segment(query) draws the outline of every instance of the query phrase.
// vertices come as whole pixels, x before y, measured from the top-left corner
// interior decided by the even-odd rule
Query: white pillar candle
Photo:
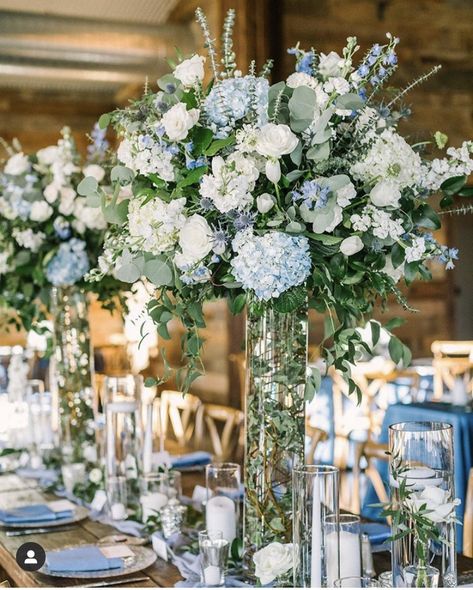
[[[149,474],[152,470],[152,461],[153,439],[153,405],[149,404],[147,407],[146,416],[146,426],[143,443],[143,470],[144,474]]]
[[[313,495],[312,518],[312,535],[311,558],[311,588],[320,588],[322,581],[321,563],[322,559],[321,526],[321,507],[319,483],[318,477],[313,478]]]
[[[140,497],[140,501],[142,508],[143,517],[142,519],[144,523],[151,516],[155,516],[168,502],[168,497],[164,493],[158,492],[151,492],[153,493],[144,494]]]
[[[231,543],[236,538],[236,507],[234,501],[225,496],[215,496],[209,499],[206,504],[206,529],[209,531],[221,531],[224,539]]]
[[[414,468],[408,469],[400,474],[397,480],[394,480],[391,475],[390,480],[391,486],[397,488],[400,486],[400,482],[405,479],[407,485],[411,490],[418,491],[425,489],[427,487],[439,486],[443,483],[443,479],[437,476],[436,472],[432,469],[428,467],[418,467]]]
[[[332,586],[335,579],[354,576],[357,577],[362,576],[361,563],[360,538],[358,534],[343,530],[340,530],[339,534],[335,531],[326,535],[327,575],[327,582],[329,587]],[[340,569],[337,568],[340,564]]]
[[[106,468],[108,476],[112,476],[116,475],[115,443],[113,413],[111,410],[107,409],[106,416]]]
[[[221,584],[221,570],[218,566],[210,565],[205,568],[203,573],[204,575],[204,584],[210,586],[217,586]]]
[[[111,506],[111,516],[113,520],[122,520],[126,518],[127,516],[126,508],[123,503],[117,502]]]

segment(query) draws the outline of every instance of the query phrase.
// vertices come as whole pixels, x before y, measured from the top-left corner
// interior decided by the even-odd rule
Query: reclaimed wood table
[[[40,573],[24,571],[17,563],[15,557],[18,547],[29,541],[38,542],[46,551],[58,549],[73,545],[95,543],[106,536],[118,533],[113,527],[87,519],[74,525],[72,529],[42,534],[12,537],[6,536],[6,529],[0,529],[0,582],[8,579],[12,586],[23,588],[34,587],[79,587],[101,581],[94,579],[75,579],[46,576]],[[1,475],[0,480],[0,508],[10,508],[16,505],[48,501],[57,497],[43,493],[34,481],[22,479],[15,475]],[[171,588],[182,578],[176,567],[158,558],[154,564],[142,572],[108,580],[110,585],[121,585],[125,587],[154,587]],[[473,578],[473,560],[460,555],[458,561],[458,570],[461,575],[459,583],[471,582]],[[189,496],[195,484],[203,484],[203,473],[184,473],[183,478],[183,492]],[[390,569],[390,553],[375,553],[373,556],[375,569],[377,574]],[[142,576],[147,579],[137,582],[126,582],[127,578],[131,579]]]

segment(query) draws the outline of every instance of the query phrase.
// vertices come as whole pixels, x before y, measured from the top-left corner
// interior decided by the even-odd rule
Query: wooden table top
[[[39,542],[46,551],[62,548],[69,545],[87,544],[94,543],[106,536],[117,532],[113,527],[87,519],[75,525],[73,530],[35,535],[7,537],[4,530],[0,529],[0,582],[7,578],[12,585],[19,587],[67,587],[80,586],[98,580],[75,579],[46,576],[40,573],[23,571],[18,565],[15,558],[17,548],[27,541]],[[22,504],[43,502],[55,497],[43,493],[34,481],[23,479],[15,475],[2,475],[0,479],[0,508],[4,509]],[[167,588],[174,587],[175,583],[182,579],[176,567],[158,558],[154,564],[139,574],[132,574],[127,577],[147,577],[145,581],[123,584],[123,587],[160,587]],[[203,475],[194,473],[183,474],[183,490],[186,495],[190,495],[195,484],[203,484]],[[386,553],[375,553],[373,557],[377,574],[390,569],[390,555]],[[473,574],[473,560],[459,555],[458,564],[459,572],[468,573],[471,578]],[[127,576],[115,580],[125,581]]]

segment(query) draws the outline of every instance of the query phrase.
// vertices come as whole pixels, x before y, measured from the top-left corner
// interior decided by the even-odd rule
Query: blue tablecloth
[[[455,477],[455,496],[461,499],[461,504],[457,509],[458,520],[463,521],[469,472],[473,465],[473,413],[470,409],[443,403],[427,402],[428,403],[404,404],[396,404],[389,407],[385,416],[379,442],[388,443],[388,429],[390,425],[400,422],[415,421],[435,421],[447,423],[453,425]],[[363,516],[373,519],[379,518],[379,509],[372,508],[368,505],[379,502],[373,488],[369,486],[364,500],[362,512]],[[388,462],[378,461],[378,469],[384,481],[387,481],[388,473]],[[463,530],[462,526],[457,526],[457,549],[461,553],[463,545]]]

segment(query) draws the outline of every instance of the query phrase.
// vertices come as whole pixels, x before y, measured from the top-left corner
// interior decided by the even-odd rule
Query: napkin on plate
[[[73,516],[73,510],[71,509],[56,511],[53,510],[45,504],[35,504],[31,505],[22,506],[6,510],[0,510],[0,520],[7,524],[42,522],[64,519],[69,518]]]
[[[46,553],[46,565],[51,572],[89,572],[122,568],[124,561],[120,558],[107,558],[98,547],[92,546],[86,546],[84,547],[77,547]]]
[[[206,465],[212,461],[212,457],[210,453],[203,451],[194,452],[171,458],[171,464],[173,468],[193,467],[195,466]]]

